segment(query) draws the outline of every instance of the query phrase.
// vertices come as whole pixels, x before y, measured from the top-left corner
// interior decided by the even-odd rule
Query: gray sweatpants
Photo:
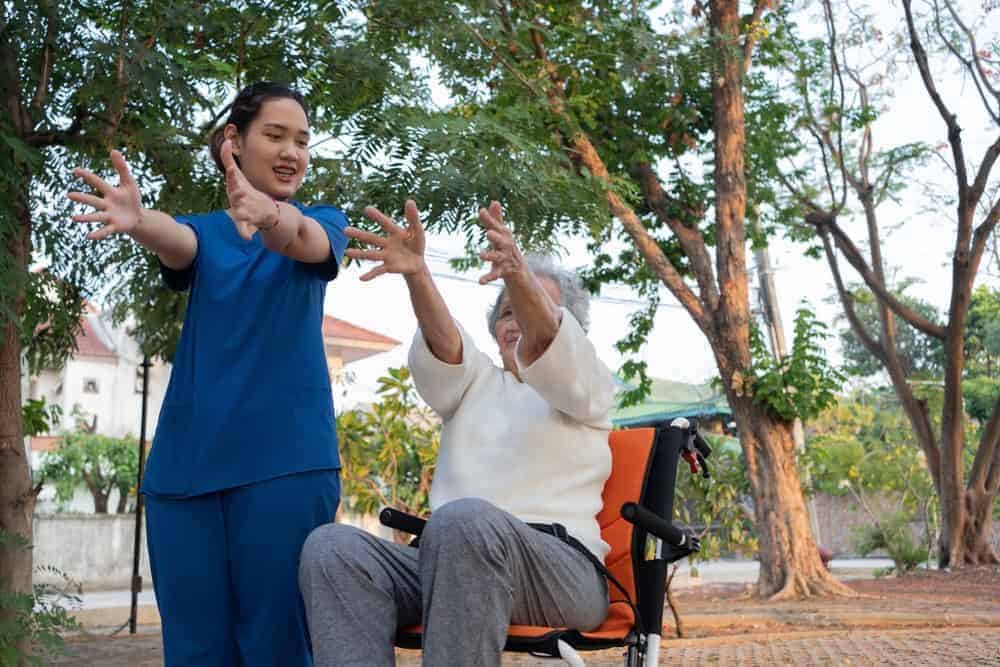
[[[585,556],[561,540],[541,532],[483,500],[470,498],[451,502],[434,511],[424,529],[419,548],[392,543],[347,525],[330,524],[314,529],[302,548],[299,577],[317,667],[336,665],[373,667],[394,665],[393,639],[398,627],[424,622],[423,664],[438,667],[453,665],[460,667],[499,665],[509,624],[517,624],[594,629],[606,618],[608,601],[605,579]]]

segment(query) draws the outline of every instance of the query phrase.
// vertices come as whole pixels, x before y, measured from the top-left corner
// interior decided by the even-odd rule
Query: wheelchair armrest
[[[392,529],[419,537],[426,523],[425,519],[392,508],[386,507],[381,510],[379,514],[380,523]]]

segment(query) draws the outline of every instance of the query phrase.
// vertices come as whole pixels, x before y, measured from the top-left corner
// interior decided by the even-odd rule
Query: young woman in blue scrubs
[[[166,285],[191,294],[142,489],[147,507],[150,562],[162,625],[165,663],[169,666],[310,665],[309,638],[297,582],[299,554],[305,538],[316,526],[333,521],[339,500],[339,467],[332,395],[321,330],[326,283],[335,277],[346,243],[344,213],[330,205],[304,206],[292,200],[308,167],[309,120],[303,96],[287,86],[264,81],[239,92],[225,124],[212,137],[212,156],[225,177],[229,208],[202,214],[172,216],[142,207],[139,190],[120,152],[110,154],[120,179],[117,188],[83,168],[73,172],[98,193],[71,192],[68,198],[96,210],[73,219],[102,225],[87,236],[96,240],[123,233],[158,255]]]

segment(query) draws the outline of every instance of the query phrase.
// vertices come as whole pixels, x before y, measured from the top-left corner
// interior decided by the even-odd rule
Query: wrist
[[[281,221],[281,209],[280,204],[275,198],[270,198],[274,209],[266,226],[258,226],[258,229],[263,232],[271,231],[279,225]]]
[[[429,269],[425,261],[421,258],[418,266],[417,266],[412,270],[404,273],[404,277],[407,282],[413,282],[428,281],[432,279]]]

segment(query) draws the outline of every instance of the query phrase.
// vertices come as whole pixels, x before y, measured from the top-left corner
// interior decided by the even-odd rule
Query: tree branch
[[[1000,219],[1000,197],[994,203],[986,217],[980,225],[974,231],[972,245],[970,252],[970,267],[978,267],[980,261],[985,251],[985,247],[988,240],[994,232]]]
[[[996,491],[996,485],[1000,482],[1000,474],[996,473],[1000,465],[1000,400],[996,400],[990,418],[985,424],[969,478],[969,487],[990,491]]]
[[[753,49],[757,40],[755,26],[759,21],[764,11],[770,4],[770,0],[756,0],[748,26],[748,30],[744,40],[743,51],[743,73],[746,74],[749,70]]]
[[[961,129],[958,124],[956,115],[949,110],[938,91],[930,71],[927,54],[921,42],[917,32],[912,12],[912,0],[903,0],[903,4],[910,41],[911,49],[918,67],[924,86],[948,129],[948,139],[952,149],[959,189],[960,206],[964,206],[969,185],[965,162],[964,150],[961,138]]]
[[[607,168],[589,139],[567,112],[556,80],[542,91],[521,72],[472,25],[462,24],[485,49],[495,57],[525,88],[538,97],[546,99],[552,114],[573,128],[573,136],[569,137],[567,150],[573,150],[571,158],[585,166],[592,175],[604,183],[606,200],[613,216],[620,220],[650,268],[687,310],[696,323],[707,333],[712,329],[702,305],[654,239],[645,228],[633,209],[617,195],[611,187],[611,180]]]
[[[968,206],[973,207],[977,206],[980,198],[985,189],[991,171],[1000,154],[1000,138],[998,138],[987,150],[982,160],[974,182],[969,192],[968,199]]]
[[[946,333],[945,327],[935,324],[898,300],[875,276],[858,249],[834,220],[827,218],[823,219],[815,218],[810,221],[817,227],[817,231],[821,234],[826,230],[832,235],[837,246],[844,255],[849,264],[860,274],[869,288],[897,315],[908,322],[913,327],[930,336],[944,340]]]
[[[828,264],[831,270],[838,296],[842,304],[844,311],[852,330],[866,349],[884,365],[887,363],[886,353],[885,349],[876,338],[869,333],[855,311],[854,304],[854,297],[846,287],[840,273],[836,253],[829,239],[829,235],[822,225],[816,228],[821,230],[820,235],[824,248]],[[818,212],[812,215],[823,215]]]
[[[39,116],[48,95],[48,87],[53,65],[56,37],[57,33],[56,16],[49,3],[44,3],[44,9],[48,15],[44,43],[39,70],[36,90],[29,107],[31,115],[35,118]]]
[[[969,43],[972,56],[968,61],[959,54],[957,50],[952,48],[950,41],[945,40],[949,48],[970,72],[985,107],[995,123],[1000,124],[1000,113],[994,112],[985,96],[984,87],[1000,104],[1000,91],[991,85],[979,55],[974,33],[964,24],[950,0],[943,1],[955,23],[965,35]],[[938,14],[935,1],[935,16]],[[938,33],[941,34],[940,25]]]
[[[697,227],[689,227],[669,214],[667,197],[661,185],[659,178],[649,163],[642,162],[635,167],[636,174],[647,202],[659,220],[668,226],[678,239],[689,261],[699,287],[703,303],[707,304],[713,313],[718,306],[719,297],[711,261],[703,236]]]

